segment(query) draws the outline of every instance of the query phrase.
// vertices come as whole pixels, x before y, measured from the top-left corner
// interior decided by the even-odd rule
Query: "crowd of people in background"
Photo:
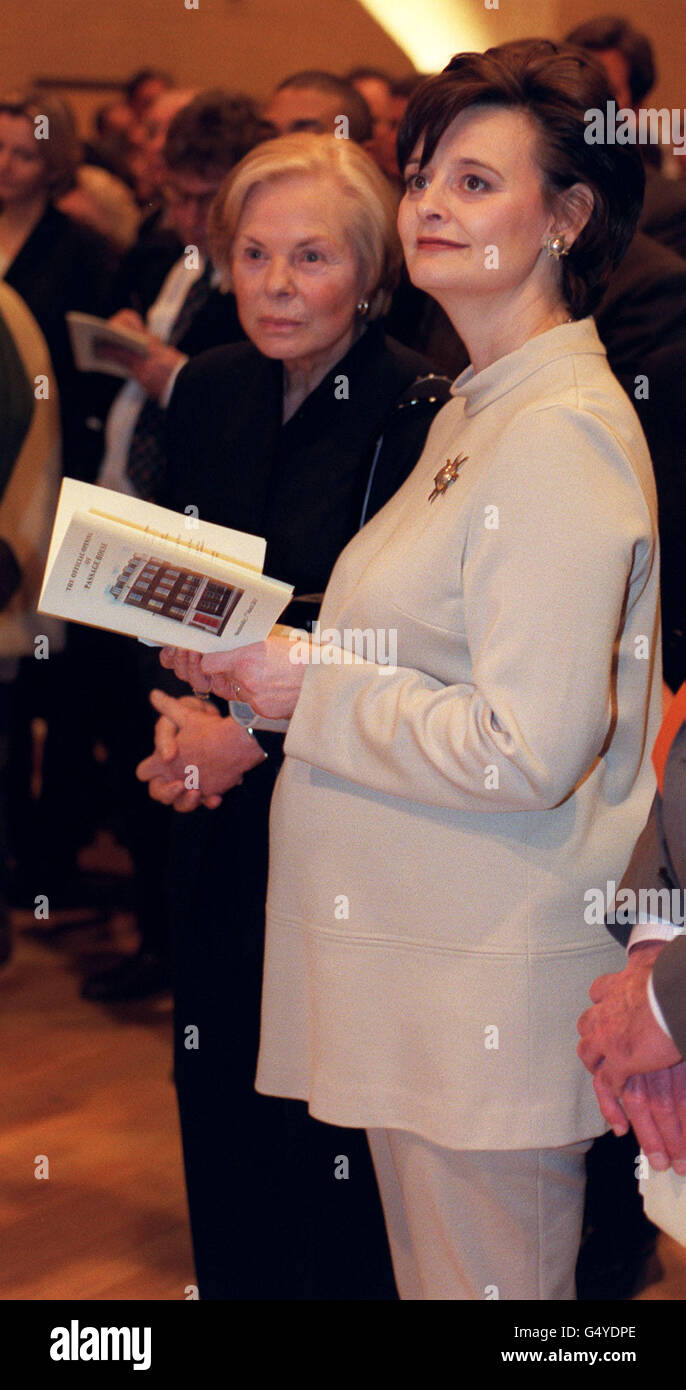
[[[0,465],[0,963],[11,956],[10,911],[45,893],[56,910],[94,902],[111,909],[119,890],[80,871],[79,853],[104,826],[129,848],[134,872],[119,898],[136,911],[140,948],[82,981],[83,996],[93,1002],[138,999],[169,990],[175,980],[193,1019],[205,1009],[208,1030],[220,1029],[221,995],[209,1000],[207,980],[193,981],[192,907],[182,871],[194,864],[192,888],[203,882],[203,929],[211,959],[221,835],[255,861],[251,890],[241,898],[244,955],[265,894],[267,811],[281,751],[267,734],[269,759],[211,825],[173,815],[200,804],[177,785],[155,797],[135,771],[161,736],[157,719],[182,740],[186,720],[213,722],[213,705],[203,713],[182,704],[189,692],[170,677],[151,707],[150,691],[164,683],[155,656],[125,639],[50,622],[34,611],[41,570],[16,541],[19,496],[35,553],[44,558],[61,473],[179,509],[200,501],[204,517],[268,537],[267,572],[293,583],[311,601],[290,616],[310,629],[337,554],[407,478],[434,416],[470,359],[450,320],[434,299],[411,283],[388,228],[376,233],[384,247],[373,306],[351,287],[339,361],[371,396],[337,463],[337,431],[316,394],[323,378],[280,385],[289,360],[251,319],[248,291],[221,274],[225,182],[278,137],[294,137],[281,156],[293,187],[294,227],[309,178],[318,198],[335,199],[335,164],[318,166],[303,135],[351,144],[360,200],[377,201],[390,227],[403,190],[396,137],[409,101],[427,74],[398,77],[368,66],[342,73],[309,70],[286,75],[264,102],[233,89],[190,90],[156,67],[141,69],[95,114],[92,130],[83,138],[66,103],[45,91],[0,97],[0,353],[6,364],[0,385],[3,442]],[[611,278],[593,315],[611,367],[639,414],[653,462],[660,507],[663,678],[673,692],[686,680],[686,609],[683,580],[683,539],[686,529],[686,183],[661,168],[659,148],[646,146],[646,201],[626,256]],[[179,1049],[176,1061],[194,1239],[206,1297],[280,1297],[292,1276],[293,1241],[300,1239],[301,1297],[394,1297],[384,1255],[375,1256],[373,1179],[358,1212],[330,1215],[338,1250],[350,1248],[349,1265],[328,1266],[306,1255],[317,1235],[303,1224],[312,1177],[307,1166],[300,1173],[302,1208],[292,1207],[270,1293],[264,1293],[264,1259],[253,1245],[254,1270],[229,1274],[220,1257],[240,1217],[228,1211],[220,1244],[206,1161],[225,1136],[206,1122],[211,1098],[224,1078],[188,1079],[189,1054]],[[618,1162],[615,1142],[609,1172],[590,1192],[589,1222],[596,1240],[587,1271],[588,1297],[601,1285],[624,1297],[652,1237],[639,1212],[629,1221],[633,1168],[629,1152]],[[263,1218],[272,1231],[287,1179],[294,1185],[303,1139],[290,1111],[269,1128],[248,1085],[255,1052],[262,954],[252,952],[248,1002],[233,1001],[248,1053],[227,1102],[268,1149],[278,1129],[285,1165]],[[650,41],[620,20],[591,20],[566,37],[601,61],[617,104],[637,110],[648,101],[657,79]],[[146,359],[120,355],[130,379],[76,372],[64,316],[77,309],[147,334]],[[317,470],[334,469],[327,506],[311,507],[305,528],[298,531],[299,499],[286,493],[270,508],[269,488],[294,457],[316,488]],[[259,504],[228,487],[221,461],[231,453],[264,489]],[[26,389],[46,363],[57,391],[49,421]],[[358,1220],[372,1233],[366,1279],[353,1266]],[[330,539],[311,568],[301,562],[317,529]],[[244,1193],[247,1170],[258,1164],[257,1147],[236,1164]],[[248,735],[241,735],[246,768],[261,763]],[[234,1262],[250,1269],[251,1226]],[[35,137],[35,120],[47,115],[51,137],[42,145]],[[36,719],[44,726],[39,784],[36,780]],[[50,661],[36,660],[36,638],[49,634]],[[269,208],[254,233],[268,240]],[[291,205],[276,209],[276,223],[287,225]],[[232,968],[220,952],[216,971]],[[198,253],[189,273],[187,248]]]

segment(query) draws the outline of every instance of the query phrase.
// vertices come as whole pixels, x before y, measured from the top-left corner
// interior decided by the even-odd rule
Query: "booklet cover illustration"
[[[108,592],[115,600],[138,607],[139,611],[155,612],[183,623],[187,623],[220,636],[244,591],[212,578],[198,571],[172,566],[158,556],[133,553]]]

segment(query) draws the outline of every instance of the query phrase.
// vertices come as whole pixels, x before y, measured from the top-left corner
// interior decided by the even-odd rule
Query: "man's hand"
[[[589,992],[594,1006],[583,1013],[576,1024],[581,1037],[577,1052],[585,1066],[618,1097],[628,1077],[669,1067],[682,1060],[675,1044],[660,1027],[652,1013],[647,992],[647,985],[654,961],[665,942],[647,944],[633,949],[626,966],[621,972],[602,976],[595,980]]]
[[[108,321],[113,326],[145,334],[148,353],[144,356],[120,346],[109,345],[102,352],[102,356],[124,367],[150,397],[159,400],[163,393],[171,376],[178,366],[186,362],[186,357],[175,348],[163,342],[156,336],[148,331],[142,318],[132,310],[121,310]]]
[[[144,333],[147,331],[145,321],[138,312],[130,308],[125,308],[118,311],[107,320],[110,325],[132,332]]]
[[[674,1066],[641,1076],[630,1077],[622,1090],[622,1104],[636,1136],[652,1167],[662,1172],[672,1165],[679,1175],[686,1175],[686,1060]]]
[[[625,970],[598,978],[589,991],[594,1006],[582,1013],[577,1025],[581,1038],[577,1051],[594,1078],[594,1088],[601,1112],[618,1136],[627,1132],[630,1124],[652,1167],[662,1171],[672,1165],[678,1173],[686,1173],[686,1066],[676,1047],[654,1018],[648,998],[647,985],[655,959],[666,943],[657,941],[633,947]]]
[[[630,1077],[622,1089],[619,1101],[597,1071],[593,1083],[599,1109],[618,1137],[627,1133],[631,1124],[636,1138],[653,1168],[663,1171],[672,1166],[679,1175],[686,1175],[686,1062],[682,1061],[674,1066],[651,1073]]]
[[[265,756],[257,741],[230,718],[223,718],[214,705],[190,697],[174,698],[160,691],[152,691],[150,698],[152,705],[161,715],[155,730],[155,752],[140,763],[136,771],[140,780],[148,782],[151,797],[182,812],[194,811],[200,804],[215,810],[226,791],[241,782],[243,773],[262,762]]]

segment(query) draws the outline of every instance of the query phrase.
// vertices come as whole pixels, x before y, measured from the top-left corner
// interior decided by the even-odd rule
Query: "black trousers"
[[[172,832],[170,891],[175,1001],[175,1071],[197,1279],[201,1298],[235,1300],[390,1300],[396,1297],[379,1198],[364,1132],[326,1125],[311,1119],[304,1102],[262,1096],[253,1089],[258,1045],[267,868],[268,808],[280,757],[280,737],[260,736],[271,757],[224,797],[222,808],[175,817]]]

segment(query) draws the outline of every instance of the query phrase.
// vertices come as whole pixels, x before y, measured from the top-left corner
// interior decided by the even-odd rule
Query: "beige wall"
[[[204,86],[220,84],[262,96],[289,70],[321,65],[341,72],[353,64],[370,63],[400,74],[412,69],[408,58],[356,0],[198,0],[198,10],[186,10],[183,0],[10,0],[10,16],[5,15],[0,61],[0,85],[5,88],[42,76],[121,79],[137,67],[154,63],[169,68],[180,83]],[[468,16],[483,36],[483,45],[539,32],[559,37],[573,24],[596,13],[620,12],[650,32],[655,44],[661,75],[657,98],[669,106],[686,107],[684,72],[686,65],[686,0],[540,0],[500,0],[498,10],[486,10],[484,0],[453,0],[458,33],[460,18]],[[417,14],[421,21],[423,0],[416,0]]]
[[[198,0],[199,10],[185,10],[184,0],[11,0],[13,11],[8,34],[5,20],[0,66],[1,78],[53,75],[122,78],[138,67],[153,64],[169,68],[182,85],[209,85],[219,83],[264,95],[290,70],[301,67],[333,67],[337,70],[371,60],[400,72],[412,69],[407,58],[354,0]]]

